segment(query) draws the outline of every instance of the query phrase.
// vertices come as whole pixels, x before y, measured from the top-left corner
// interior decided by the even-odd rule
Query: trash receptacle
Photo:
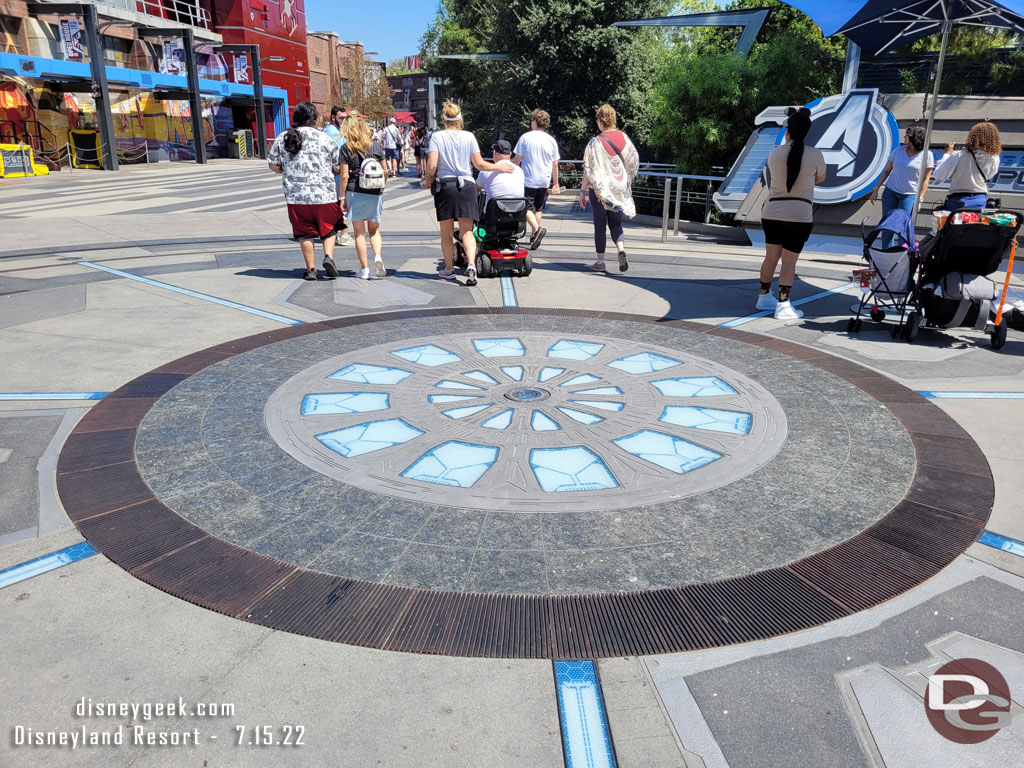
[[[228,150],[230,158],[237,159],[250,159],[254,157],[253,134],[251,130],[235,130],[229,135]]]

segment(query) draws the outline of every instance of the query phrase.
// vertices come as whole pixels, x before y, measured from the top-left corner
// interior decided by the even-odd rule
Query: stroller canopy
[[[916,245],[913,222],[909,214],[903,208],[896,208],[891,211],[879,222],[878,226],[864,237],[865,245],[872,245],[880,236],[897,237],[900,239],[892,241],[894,245],[904,245],[913,250]]]

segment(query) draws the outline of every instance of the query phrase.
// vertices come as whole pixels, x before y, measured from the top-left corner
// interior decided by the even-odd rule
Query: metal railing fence
[[[673,234],[678,236],[680,220],[689,220],[682,217],[684,205],[696,212],[701,212],[703,223],[710,223],[714,189],[725,180],[725,176],[713,176],[672,173],[662,169],[669,167],[665,164],[641,163],[639,172],[633,183],[633,197],[639,209],[657,210],[656,201],[661,200],[662,242],[667,240],[669,222],[673,221]],[[559,185],[567,189],[577,189],[581,186],[582,174],[582,160],[566,160],[559,162]]]

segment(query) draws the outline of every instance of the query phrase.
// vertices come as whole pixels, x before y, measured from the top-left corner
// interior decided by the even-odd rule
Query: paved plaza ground
[[[950,659],[982,658],[1006,677],[1014,716],[1024,707],[1024,334],[1012,330],[1000,352],[975,331],[925,329],[913,346],[890,336],[890,321],[847,334],[858,257],[813,253],[801,257],[794,294],[807,316],[785,323],[753,310],[761,255],[723,227],[686,226],[662,243],[660,227],[628,226],[629,272],[594,273],[590,219],[567,193],[552,199],[532,275],[485,279],[473,288],[434,277],[441,251],[431,198],[408,173],[385,193],[384,279],[357,281],[354,248],[338,247],[339,279],[303,282],[277,178],[258,161],[214,161],[205,166],[168,164],[0,182],[0,498],[0,766],[457,766],[669,768],[799,766],[1007,766],[1020,764],[1024,735],[1021,716],[982,744],[955,744],[931,727],[924,705],[928,676]],[[25,745],[26,734],[113,732],[122,728],[125,745]],[[29,577],[13,567],[84,542],[70,564]],[[186,713],[100,712],[89,704],[181,702]],[[131,743],[158,731],[186,735],[179,745]],[[200,703],[231,706],[202,718]]]

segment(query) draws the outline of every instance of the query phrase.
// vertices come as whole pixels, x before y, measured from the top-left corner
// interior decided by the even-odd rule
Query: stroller
[[[913,342],[909,329],[918,327],[923,316],[927,326],[944,328],[967,327],[989,334],[993,349],[1002,349],[1006,340],[1006,325],[1003,312],[1012,272],[1016,246],[1016,237],[1024,218],[1020,212],[999,210],[965,209],[944,217],[936,234],[925,239],[920,248],[922,261],[920,287],[915,296],[915,311],[907,318],[908,334],[904,337]],[[1002,289],[987,276],[998,271],[1003,260],[1009,254],[1009,259]]]
[[[474,235],[478,243],[476,266],[478,276],[482,278],[499,276],[505,267],[510,267],[521,276],[529,276],[533,270],[532,254],[526,249],[519,246],[519,239],[526,234],[526,198],[498,198],[489,201],[473,229]],[[467,263],[464,246],[456,229],[455,236],[455,266],[464,267]],[[479,205],[483,206],[483,195]]]
[[[919,261],[913,230],[908,214],[903,209],[894,209],[870,232],[865,231],[866,218],[860,223],[863,245],[863,257],[870,267],[854,271],[854,278],[861,281],[862,297],[854,317],[849,318],[847,329],[849,333],[858,333],[862,327],[862,314],[868,309],[871,320],[880,323],[884,321],[887,308],[898,314],[898,322],[891,330],[893,338],[906,337],[910,327],[906,321],[906,311],[914,290]]]

